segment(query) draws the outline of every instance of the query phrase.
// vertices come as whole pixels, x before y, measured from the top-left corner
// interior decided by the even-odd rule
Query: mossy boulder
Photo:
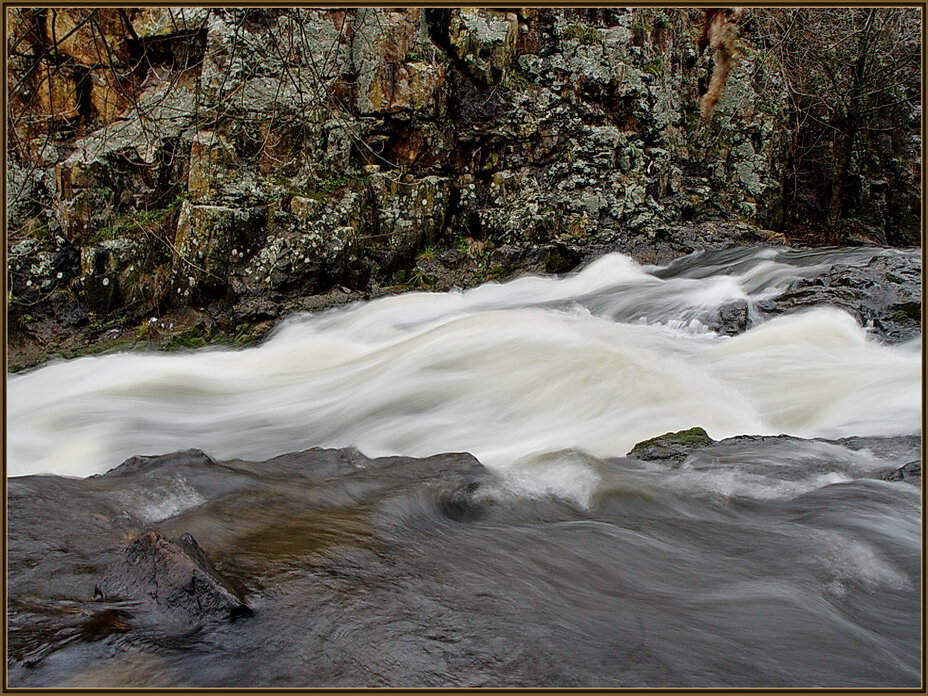
[[[679,462],[685,459],[693,450],[708,446],[714,443],[702,427],[694,427],[689,429],[668,433],[637,443],[627,455],[636,459],[651,461],[657,460]]]

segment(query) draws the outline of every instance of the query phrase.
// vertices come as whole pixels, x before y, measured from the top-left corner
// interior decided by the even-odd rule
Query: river
[[[604,686],[795,687],[918,686],[920,678],[921,489],[885,474],[921,456],[921,337],[887,345],[839,308],[820,306],[769,317],[760,309],[798,279],[812,277],[838,264],[862,265],[881,255],[919,256],[915,250],[749,248],[692,255],[663,267],[643,266],[620,254],[607,255],[570,276],[524,278],[446,293],[408,293],[285,320],[261,345],[239,350],[217,348],[181,353],[126,353],[56,362],[8,378],[8,469],[10,492],[11,685],[32,686]],[[145,607],[94,600],[93,586],[132,535],[152,526],[173,537],[188,531],[242,591],[255,616],[237,621],[208,621],[183,630],[145,621]],[[624,456],[641,440],[700,425],[716,443],[681,460],[644,460]],[[83,617],[94,617],[104,605],[137,617],[118,630],[87,633]],[[744,306],[749,330],[730,336],[718,328],[727,308]],[[153,457],[132,470],[98,477],[136,454]]]

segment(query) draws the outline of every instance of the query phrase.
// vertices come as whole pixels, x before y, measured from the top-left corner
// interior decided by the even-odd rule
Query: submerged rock
[[[920,485],[921,479],[921,461],[914,460],[891,472],[884,475],[884,479],[890,481],[905,481],[916,485]]]
[[[919,486],[921,481],[921,441],[918,435],[887,437],[850,437],[833,440],[818,438],[809,439],[786,435],[743,435],[726,438],[718,441],[711,439],[701,427],[695,427],[690,429],[666,434],[638,443],[626,456],[632,459],[653,462],[670,462],[675,468],[685,461],[686,467],[695,470],[715,469],[723,462],[738,461],[742,473],[762,472],[771,465],[776,466],[780,478],[786,482],[807,476],[811,470],[821,474],[833,474],[843,469],[837,463],[856,459],[859,473],[867,469],[867,477],[889,481],[903,481]],[[762,451],[767,454],[754,464],[741,453],[756,453]]]
[[[723,335],[734,336],[744,332],[750,325],[750,309],[747,300],[736,300],[720,307],[715,316],[710,318],[707,326],[716,333]]]
[[[151,600],[159,607],[182,613],[191,619],[220,618],[234,619],[251,615],[252,611],[228,582],[213,567],[193,537],[187,533],[172,541],[154,530],[148,530],[133,539],[126,550],[124,558],[112,568],[99,586],[95,590],[95,594],[105,600],[122,599]]]
[[[623,688],[672,684],[705,688],[813,683],[865,685],[918,684],[919,497],[911,486],[876,482],[877,472],[917,458],[919,438],[861,438],[833,441],[780,437],[742,437],[713,442],[699,427],[655,438],[641,448],[692,448],[686,469],[652,466],[626,459],[581,461],[598,471],[593,509],[561,503],[551,485],[558,460],[577,473],[574,455],[544,461],[540,480],[494,476],[467,453],[370,459],[356,450],[305,450],[261,462],[215,461],[195,450],[157,457],[138,457],[96,478],[25,476],[10,478],[10,684],[19,688],[75,686],[259,688],[416,687],[548,687]],[[147,528],[116,554],[115,525],[139,526],[138,490],[175,498],[179,477],[199,493],[198,501]],[[244,610],[232,581],[246,583],[256,608],[254,618],[231,626],[218,618]],[[224,564],[222,578],[184,529],[193,531]],[[89,572],[106,576],[96,600],[89,597]],[[747,647],[722,660],[713,659],[738,641]],[[837,649],[816,652],[824,640]],[[696,625],[699,641],[687,641]]]

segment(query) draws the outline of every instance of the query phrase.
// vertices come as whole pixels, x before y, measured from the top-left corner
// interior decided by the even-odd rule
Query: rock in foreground
[[[160,607],[184,615],[188,620],[219,617],[231,619],[251,615],[251,611],[225,579],[214,569],[193,537],[186,533],[173,541],[151,529],[133,539],[126,550],[124,559],[112,567],[95,592],[104,600],[122,599],[151,600]]]
[[[514,473],[493,475],[468,454],[370,459],[353,450],[310,450],[260,462],[217,462],[196,451],[133,459],[107,474],[83,480],[31,475],[9,480],[9,679],[14,687],[431,687],[838,686],[917,686],[920,678],[919,621],[920,495],[910,484],[880,480],[880,474],[918,458],[919,438],[877,438],[836,441],[742,437],[694,448],[684,461],[595,458],[568,450],[523,462]],[[562,488],[589,485],[589,504],[562,495]],[[224,618],[245,605],[255,610],[250,619],[232,622]],[[209,553],[211,563],[185,533],[195,536]]]

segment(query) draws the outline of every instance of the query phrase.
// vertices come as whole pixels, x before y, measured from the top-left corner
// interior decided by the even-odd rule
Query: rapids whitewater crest
[[[10,686],[263,686],[916,687],[921,681],[920,573],[921,529],[920,456],[922,380],[920,327],[899,314],[861,316],[817,301],[815,277],[888,263],[920,269],[918,250],[746,248],[692,255],[658,268],[612,253],[565,277],[526,277],[460,292],[404,294],[286,320],[259,346],[242,350],[208,349],[179,354],[129,353],[56,362],[9,378]],[[254,613],[237,619],[190,612],[116,581],[127,543],[147,529],[169,544],[186,533],[196,540],[186,559],[208,557],[212,577]],[[704,428],[707,440],[671,454],[631,448],[646,439],[695,427]]]

